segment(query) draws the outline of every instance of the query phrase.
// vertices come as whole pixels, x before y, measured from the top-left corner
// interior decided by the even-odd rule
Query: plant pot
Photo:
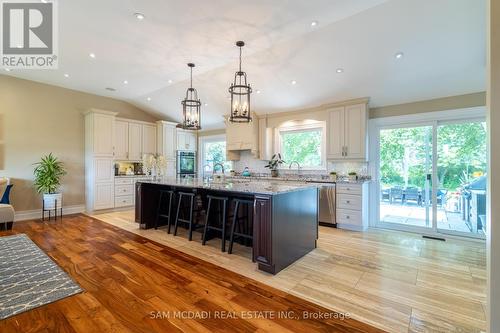
[[[56,201],[57,203],[57,209],[61,208],[62,206],[62,193],[44,193],[43,196],[43,206],[45,210],[51,210],[56,209]]]
[[[357,181],[357,175],[350,175],[348,176],[349,180],[350,181],[354,181],[352,182]]]
[[[334,175],[330,174],[329,176],[331,181],[336,181],[337,180],[337,176],[335,173]]]
[[[271,170],[271,176],[274,177],[278,177],[279,175],[279,171],[277,170]]]

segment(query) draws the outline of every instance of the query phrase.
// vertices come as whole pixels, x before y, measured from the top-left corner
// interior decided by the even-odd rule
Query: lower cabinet
[[[368,229],[368,184],[366,183],[353,184],[349,183],[338,183],[336,189],[337,193],[336,198],[336,219],[338,228],[358,231],[362,231]]]
[[[272,197],[260,196],[256,196],[254,210],[254,229],[253,233],[254,237],[253,251],[254,259],[259,265],[259,269],[273,273],[274,269],[272,262]]]
[[[108,183],[95,183],[94,198],[94,210],[114,208],[114,185],[112,181]]]

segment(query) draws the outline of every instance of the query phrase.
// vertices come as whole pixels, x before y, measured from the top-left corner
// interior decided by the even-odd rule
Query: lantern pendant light
[[[242,47],[246,44],[242,41],[237,41],[235,46],[239,47],[240,54],[239,55],[239,70],[235,74],[234,81],[229,88],[229,92],[231,96],[231,111],[229,121],[235,123],[248,123],[252,121],[250,105],[250,95],[252,91],[250,84],[247,84],[247,78],[246,73],[242,71],[241,64]]]
[[[181,103],[183,108],[183,121],[182,128],[189,130],[201,130],[201,113],[200,115],[201,107],[201,102],[198,98],[197,91],[192,86],[192,71],[196,64],[190,63],[187,64],[190,69],[190,86],[187,90],[185,98]]]

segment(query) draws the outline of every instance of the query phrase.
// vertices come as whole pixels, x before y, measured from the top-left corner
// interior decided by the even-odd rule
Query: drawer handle
[[[346,200],[346,203],[349,204],[350,204],[350,200]]]
[[[350,219],[350,216],[348,215],[347,214],[346,219]]]
[[[126,203],[126,200],[122,200],[122,203]]]

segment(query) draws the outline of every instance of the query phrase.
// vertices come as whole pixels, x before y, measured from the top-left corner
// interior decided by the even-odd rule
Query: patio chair
[[[401,200],[401,203],[403,203],[403,191],[401,187],[397,186],[395,187],[391,187],[390,190],[390,202],[391,204],[395,202],[395,200]]]
[[[405,189],[404,194],[403,202],[406,203],[409,201],[415,201],[419,206],[421,203],[421,195],[419,189],[415,187],[409,187]]]

